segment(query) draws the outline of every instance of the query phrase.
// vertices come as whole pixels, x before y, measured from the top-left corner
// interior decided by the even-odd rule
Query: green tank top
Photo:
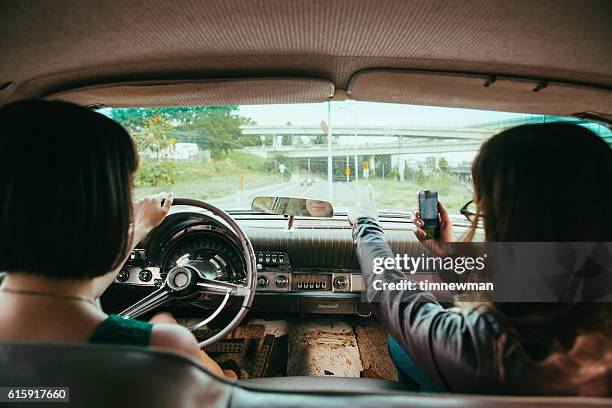
[[[153,325],[149,323],[132,319],[128,319],[115,315],[110,315],[97,326],[89,340],[89,343],[123,345],[142,346],[146,347],[149,346]]]

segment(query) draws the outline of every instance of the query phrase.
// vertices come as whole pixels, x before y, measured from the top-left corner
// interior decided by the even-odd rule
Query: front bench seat
[[[397,390],[387,382],[373,379],[322,378],[304,377],[275,378],[238,382],[213,377],[189,357],[169,351],[131,347],[81,344],[29,342],[0,342],[0,386],[70,386],[70,407],[96,407],[111,408],[127,406],[154,408],[158,407],[197,408],[222,407],[271,407],[293,407],[316,408],[341,407],[362,408],[411,407],[418,408],[467,406],[476,408],[570,407],[593,407],[612,406],[612,399],[509,397],[487,397],[443,394],[433,395],[421,395]],[[63,404],[51,403],[45,406],[58,407]],[[14,405],[22,408],[22,402]]]

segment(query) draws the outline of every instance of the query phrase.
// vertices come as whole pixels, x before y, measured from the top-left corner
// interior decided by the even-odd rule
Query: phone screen
[[[425,239],[436,239],[439,237],[440,227],[438,212],[438,195],[437,191],[425,190],[427,191],[420,191],[418,195],[420,217],[424,224],[422,228],[426,234]]]
[[[438,196],[437,191],[419,191],[419,204],[420,218],[424,220],[438,220]]]

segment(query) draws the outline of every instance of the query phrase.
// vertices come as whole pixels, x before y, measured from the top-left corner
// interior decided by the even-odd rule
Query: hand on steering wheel
[[[162,192],[158,194],[141,198],[133,203],[133,233],[135,243],[142,241],[148,235],[151,230],[160,224],[168,213],[173,202],[173,193]]]

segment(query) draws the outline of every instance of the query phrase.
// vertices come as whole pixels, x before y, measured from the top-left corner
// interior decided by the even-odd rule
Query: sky
[[[332,127],[341,125],[358,127],[363,125],[370,126],[382,125],[389,126],[403,126],[433,128],[457,128],[468,127],[480,124],[534,116],[533,115],[451,108],[354,101],[344,101],[342,102],[332,102],[331,121]],[[323,120],[328,121],[327,114],[327,102],[316,104],[268,105],[248,105],[239,107],[240,115],[252,118],[259,125],[285,125],[288,121],[293,125],[318,125]],[[456,152],[443,155],[450,165],[455,165],[465,162],[471,162],[476,152]],[[363,138],[341,137],[336,142],[341,145],[360,145],[366,142]],[[404,155],[405,159],[421,162],[433,154],[421,154]],[[366,143],[388,143],[394,139],[386,137],[368,137]]]
[[[331,102],[331,117],[332,131],[335,126],[353,126],[357,128],[361,126],[398,126],[432,128],[460,128],[521,118],[531,118],[538,117],[545,121],[546,116],[526,114],[452,108],[356,101],[354,100]],[[252,105],[239,106],[239,115],[253,119],[258,125],[284,126],[289,122],[293,125],[318,126],[322,120],[328,123],[328,102],[323,103],[303,104]],[[366,143],[388,143],[393,140],[388,137],[370,137],[365,139],[346,136],[338,139],[334,142],[343,145],[360,145]],[[444,153],[445,158],[453,165],[472,160],[475,152],[463,152],[459,153]],[[427,155],[414,154],[409,157],[417,161],[424,160]],[[109,110],[104,109],[100,112],[107,114]]]
[[[430,127],[461,127],[470,126],[481,123],[512,119],[526,116],[525,114],[521,114],[463,109],[367,102],[349,101],[332,102],[332,125],[386,125]],[[319,103],[317,104],[268,105],[246,105],[239,108],[240,114],[251,118],[261,125],[285,125],[288,121],[295,125],[306,125],[319,124],[321,120],[327,121],[327,103]]]

